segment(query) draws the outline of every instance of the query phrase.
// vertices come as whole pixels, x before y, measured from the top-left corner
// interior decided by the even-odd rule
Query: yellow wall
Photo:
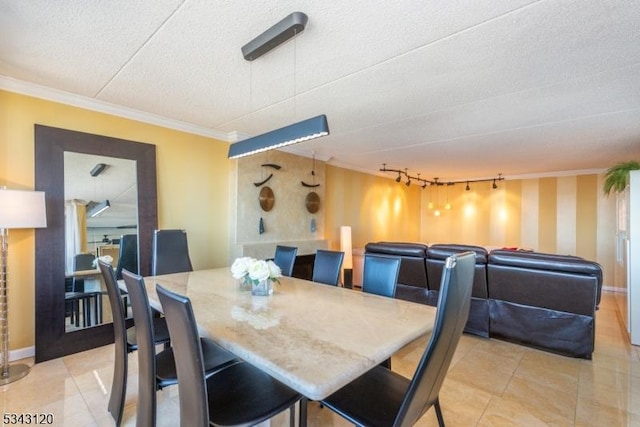
[[[329,240],[333,248],[339,248],[339,226],[348,225],[352,227],[352,243],[354,248],[363,248],[368,242],[379,241],[402,241],[415,242],[420,241],[420,188],[416,186],[407,187],[399,184],[393,180],[328,165],[326,166],[325,239]]]
[[[156,126],[0,90],[0,184],[9,188],[34,189],[34,124],[38,124],[154,144],[157,151],[158,215],[160,228],[183,228],[187,230],[191,257],[195,269],[227,265],[229,176],[228,145],[224,142]],[[11,230],[9,240],[9,317],[11,350],[34,345],[34,294],[34,230]]]

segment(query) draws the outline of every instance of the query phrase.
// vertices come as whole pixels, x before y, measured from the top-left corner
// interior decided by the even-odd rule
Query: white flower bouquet
[[[269,285],[268,287],[270,290],[272,282],[279,282],[279,278],[283,276],[281,270],[273,261],[258,260],[250,257],[243,257],[235,259],[231,267],[231,271],[234,278],[241,280],[246,285],[252,285],[253,289],[262,283]]]

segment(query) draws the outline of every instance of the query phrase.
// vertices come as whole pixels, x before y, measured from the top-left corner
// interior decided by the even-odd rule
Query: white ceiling
[[[345,167],[375,173],[382,165],[445,180],[493,177],[501,172],[508,177],[604,169],[619,161],[640,159],[640,6],[637,0],[351,0],[347,2],[299,0],[250,0],[216,1],[195,0],[101,1],[0,0],[0,76],[47,87],[231,135],[254,135],[323,113],[328,117],[331,136],[293,146],[293,150]],[[240,47],[293,11],[302,11],[310,17],[306,29],[298,37],[250,63],[243,59]]]

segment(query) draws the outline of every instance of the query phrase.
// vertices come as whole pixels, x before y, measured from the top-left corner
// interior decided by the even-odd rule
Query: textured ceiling
[[[492,177],[502,172],[507,177],[605,169],[615,162],[640,158],[640,8],[636,0],[430,0],[272,1],[120,0],[100,1],[0,0],[0,76],[47,87],[229,134],[255,135],[319,114],[327,114],[332,135],[293,146],[290,150],[318,157],[344,167],[376,173],[382,164],[442,180]],[[251,63],[243,59],[240,47],[293,11],[304,11],[310,18],[304,33]]]

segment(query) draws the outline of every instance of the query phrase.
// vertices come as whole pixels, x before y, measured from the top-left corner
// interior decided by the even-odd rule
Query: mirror
[[[157,227],[156,153],[154,145],[39,125],[35,125],[35,189],[45,192],[48,227],[35,231],[36,245],[35,307],[36,311],[35,359],[36,363],[104,345],[113,342],[113,324],[104,322],[96,326],[67,332],[65,326],[65,278],[65,185],[64,178],[65,152],[130,160],[134,163],[137,186],[137,212],[138,262],[140,273],[144,276],[149,275],[151,263],[151,247],[153,232]]]
[[[136,162],[133,160],[64,151],[65,253],[65,328],[67,332],[111,322],[111,311],[104,282],[94,265],[94,260],[99,257],[107,258],[118,272],[120,263],[129,270],[138,273],[136,244],[135,253],[128,251],[126,246],[137,241],[137,193]]]

